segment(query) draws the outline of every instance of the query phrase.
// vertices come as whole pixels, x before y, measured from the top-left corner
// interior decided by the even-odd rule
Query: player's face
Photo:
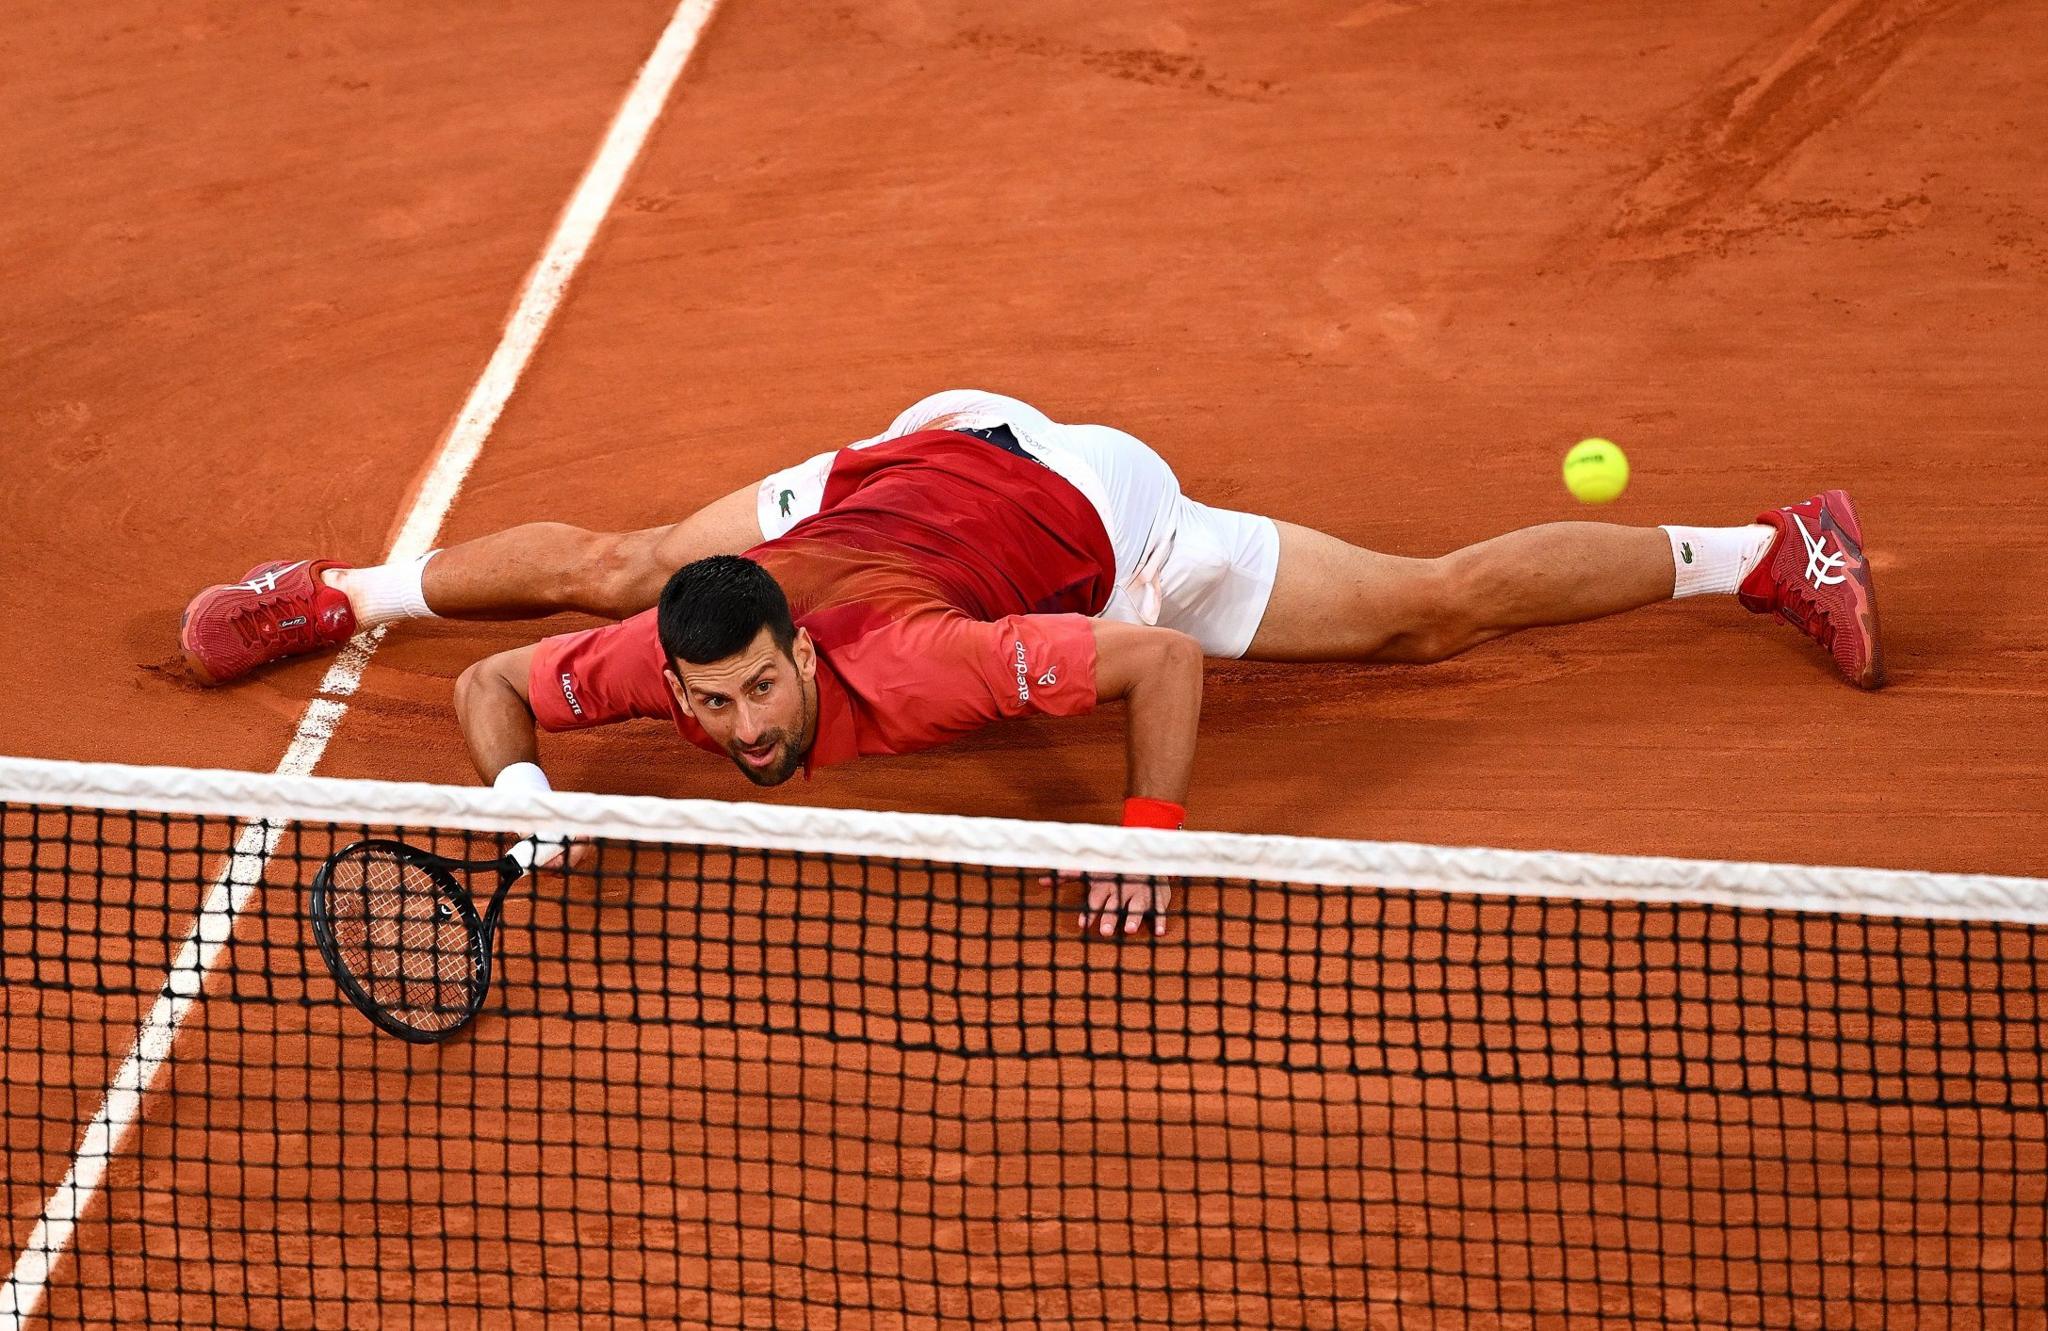
[[[788,653],[783,652],[765,627],[745,650],[720,661],[702,665],[674,661],[666,678],[673,693],[710,737],[724,748],[743,775],[759,786],[775,786],[789,779],[802,765],[814,739],[816,719],[815,648],[802,628]]]

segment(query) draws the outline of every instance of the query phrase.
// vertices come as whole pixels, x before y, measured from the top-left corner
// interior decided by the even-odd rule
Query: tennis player
[[[546,788],[535,733],[662,717],[698,746],[724,755],[761,787],[859,756],[916,752],[1008,716],[1078,714],[1119,699],[1127,705],[1127,826],[1182,826],[1207,656],[1272,661],[1437,662],[1518,629],[1585,621],[1676,597],[1733,593],[1752,611],[1780,616],[1828,649],[1843,676],[1864,689],[1882,683],[1877,617],[1859,523],[1846,493],[1833,490],[1735,527],[1633,527],[1576,521],[1527,528],[1429,560],[1381,555],[1304,527],[1207,505],[1184,495],[1166,461],[1136,437],[1102,425],[1062,425],[1014,398],[956,389],[917,402],[879,436],[799,462],[663,528],[600,534],[550,522],[523,525],[399,564],[360,568],[325,560],[263,563],[238,582],[204,589],[185,610],[180,640],[194,676],[222,684],[270,662],[340,645],[359,629],[415,617],[518,619],[577,610],[622,622],[554,637],[474,663],[458,679],[454,699],[470,752],[483,779],[508,788]],[[1131,929],[1154,902],[1136,883],[1091,903],[1091,922]]]

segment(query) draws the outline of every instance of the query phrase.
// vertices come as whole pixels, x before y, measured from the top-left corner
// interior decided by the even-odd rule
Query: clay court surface
[[[453,511],[443,542],[542,517],[613,530],[663,523],[793,460],[879,430],[908,401],[956,384],[1018,394],[1060,419],[1118,424],[1162,450],[1191,494],[1406,554],[1431,554],[1520,525],[1583,515],[1556,479],[1562,450],[1586,434],[1620,441],[1636,469],[1614,521],[1730,523],[1834,485],[1853,491],[1876,562],[1892,687],[1868,696],[1840,684],[1812,645],[1723,601],[1678,603],[1588,627],[1532,633],[1433,668],[1212,666],[1190,820],[1204,829],[2039,875],[2048,870],[2048,599],[2038,585],[2048,514],[2041,347],[2048,344],[2048,42],[2037,6],[1976,0],[1704,0],[1684,5],[1467,3],[797,4],[725,0]],[[0,747],[17,755],[270,770],[324,669],[305,661],[220,692],[190,686],[177,668],[176,614],[193,591],[268,558],[376,559],[502,329],[513,298],[671,5],[20,3],[0,23],[0,241],[7,277],[1,324]],[[840,768],[765,796],[780,802],[1107,822],[1123,791],[1120,716],[999,728],[937,752]],[[472,781],[448,697],[462,667],[539,629],[441,624],[400,628],[376,655],[319,770],[326,775]],[[551,740],[544,756],[561,787],[709,798],[752,796],[731,771],[654,724]],[[72,1147],[38,1142],[40,1174]]]

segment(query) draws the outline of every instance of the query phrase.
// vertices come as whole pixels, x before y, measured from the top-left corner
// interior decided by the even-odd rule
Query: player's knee
[[[1402,601],[1403,609],[1378,655],[1380,659],[1404,663],[1428,664],[1453,658],[1485,638],[1474,609],[1473,592],[1465,569],[1453,556],[1423,561],[1414,573]]]
[[[623,617],[651,606],[662,582],[672,570],[652,567],[650,543],[639,533],[612,533],[580,532],[581,548],[572,577],[577,605]]]

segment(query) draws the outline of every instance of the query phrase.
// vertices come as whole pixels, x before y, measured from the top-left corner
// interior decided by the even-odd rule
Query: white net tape
[[[539,830],[568,837],[1186,878],[1217,878],[1330,886],[1550,895],[1590,900],[1671,901],[1912,917],[2048,923],[2048,878],[1464,847],[1223,833],[1138,830],[1107,826],[561,792],[529,793],[430,784],[271,775],[260,773],[0,758],[0,802],[229,816],[260,820],[454,828],[524,835]]]

